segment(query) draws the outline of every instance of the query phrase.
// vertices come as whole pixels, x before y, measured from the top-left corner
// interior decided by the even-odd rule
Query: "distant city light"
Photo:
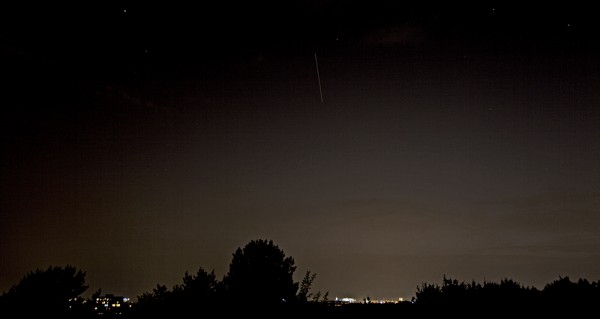
[[[115,296],[108,293],[107,295],[96,298],[96,304],[99,305],[93,308],[99,315],[110,314],[110,313],[117,314],[121,314],[120,309],[124,307],[131,308],[130,298],[126,297],[119,296]],[[103,307],[97,307],[101,305]]]
[[[355,303],[356,301],[356,299],[354,298],[345,297],[340,299],[339,300],[336,296],[336,301],[339,301],[343,303]]]
[[[372,299],[367,297],[361,301],[367,304],[397,304],[403,302],[404,302],[404,298],[401,297],[397,299],[388,299],[384,298],[378,299]],[[346,297],[340,298],[336,297],[334,302],[339,305],[344,304],[351,304],[359,302],[354,298],[348,297]]]

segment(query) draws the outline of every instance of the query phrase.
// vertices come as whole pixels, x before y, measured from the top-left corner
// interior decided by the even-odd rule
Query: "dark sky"
[[[497,280],[506,277],[538,287],[561,276],[600,278],[600,27],[594,9],[572,3],[535,6],[511,5],[408,5],[400,1],[228,1],[194,7],[167,2],[159,5],[133,3],[4,7],[0,12],[1,93],[0,218],[0,291],[5,291],[29,270],[68,263],[88,271],[89,289],[135,297],[159,284],[178,284],[185,270],[214,269],[219,277],[225,275],[233,251],[254,238],[271,238],[298,263],[298,281],[307,269],[317,273],[316,289],[328,290],[331,297],[410,297],[421,282],[440,282],[444,274],[462,280]],[[318,55],[324,103],[320,101],[314,54]]]

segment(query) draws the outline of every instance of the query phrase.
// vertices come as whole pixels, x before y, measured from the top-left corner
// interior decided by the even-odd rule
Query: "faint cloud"
[[[512,256],[516,255],[525,256],[548,257],[559,258],[577,258],[595,256],[600,255],[600,235],[588,232],[582,233],[573,232],[575,233],[562,234],[554,236],[548,236],[548,238],[536,242],[489,247],[480,254],[485,255],[508,255]]]
[[[473,214],[474,218],[485,219],[500,227],[507,227],[529,231],[543,231],[555,233],[561,233],[575,231],[589,231],[598,234],[600,227],[600,214],[597,213],[600,206],[600,193],[590,192],[554,191],[526,197],[518,197],[478,203],[482,214]]]
[[[480,253],[484,255],[494,255],[511,256],[515,255],[560,258],[579,258],[597,256],[600,249],[600,215],[597,208],[600,204],[600,197],[598,193],[589,192],[577,192],[565,190],[561,190],[529,196],[519,197],[482,202],[475,205],[475,211],[469,214],[469,218],[487,232],[487,237],[491,239],[488,244]]]

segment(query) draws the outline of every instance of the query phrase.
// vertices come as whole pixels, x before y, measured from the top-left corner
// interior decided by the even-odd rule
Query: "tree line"
[[[242,313],[272,317],[304,317],[311,316],[350,317],[427,314],[431,315],[450,314],[473,317],[515,313],[537,315],[547,314],[596,312],[600,301],[600,281],[591,282],[585,279],[572,281],[567,277],[562,277],[548,284],[542,289],[525,286],[511,279],[504,279],[499,282],[462,282],[444,276],[442,284],[424,283],[417,287],[414,298],[410,301],[389,305],[363,304],[345,305],[341,307],[328,299],[328,293],[310,291],[317,274],[308,271],[300,282],[294,282],[295,261],[271,241],[258,239],[235,251],[227,274],[219,281],[213,271],[209,272],[202,268],[193,273],[185,272],[181,282],[170,289],[164,285],[157,284],[154,289],[137,297],[137,301],[110,312],[99,310],[100,289],[87,299],[80,296],[88,289],[85,272],[69,265],[64,267],[55,266],[30,272],[0,296],[0,318],[26,318],[44,316],[68,318],[186,318],[204,317],[210,314],[231,315]]]
[[[252,240],[242,248],[238,248],[234,253],[227,273],[220,282],[213,271],[209,272],[201,267],[194,273],[185,272],[181,282],[170,289],[164,285],[157,284],[153,290],[142,294],[131,307],[119,307],[118,311],[101,313],[103,318],[112,317],[151,318],[160,317],[199,317],[209,309],[219,308],[225,312],[235,312],[241,308],[273,312],[280,311],[291,306],[297,307],[311,303],[323,302],[327,300],[327,292],[323,295],[318,291],[315,295],[310,290],[316,275],[308,270],[301,282],[295,282],[293,278],[296,267],[294,259],[287,255],[271,240]],[[64,267],[55,266],[30,272],[0,297],[0,315],[9,313],[11,318],[54,315],[66,318],[95,318],[103,310],[96,300],[101,296],[101,290],[94,293],[91,298],[85,299],[80,296],[89,288],[85,279],[86,273],[69,265]]]

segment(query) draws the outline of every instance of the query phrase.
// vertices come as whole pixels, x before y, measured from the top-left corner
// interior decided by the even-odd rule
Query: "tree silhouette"
[[[178,313],[185,314],[201,315],[207,306],[213,306],[216,299],[216,292],[218,284],[213,270],[211,273],[206,272],[204,269],[200,268],[195,275],[191,275],[186,271],[181,285],[177,285],[173,288],[172,297],[173,298],[172,307],[177,310]]]
[[[234,254],[228,272],[223,281],[227,294],[237,302],[268,304],[277,304],[293,302],[299,285],[293,281],[293,274],[296,268],[292,257],[286,257],[284,252],[270,240],[253,240],[243,248],[238,248]]]
[[[85,278],[86,273],[72,266],[68,265],[63,268],[58,266],[53,267],[49,267],[45,270],[38,269],[27,274],[15,285],[11,287],[9,291],[2,295],[0,304],[4,313],[8,312],[16,316],[24,316],[24,317],[42,314],[49,316],[67,316],[71,315],[76,317],[74,306],[78,305],[78,301],[83,299],[78,297],[88,288]]]
[[[211,273],[206,272],[203,268],[200,268],[195,275],[191,275],[186,271],[181,285],[176,285],[173,290],[175,297],[196,302],[202,302],[214,297],[218,283],[213,270]]]
[[[468,311],[479,313],[476,311],[488,311],[493,308],[496,314],[507,314],[516,309],[522,310],[535,308],[536,303],[539,292],[537,289],[523,286],[517,282],[511,279],[502,279],[500,283],[488,282],[484,282],[483,285],[473,281],[470,283],[460,282],[455,279],[451,279],[444,276],[442,285],[430,284],[423,284],[417,288],[415,303],[420,310],[429,312],[463,314]]]
[[[155,288],[153,288],[152,292],[147,292],[138,297],[138,301],[134,308],[133,317],[137,317],[141,318],[148,317],[168,317],[172,307],[172,292],[164,285],[157,284]]]
[[[546,309],[558,310],[563,311],[567,309],[571,312],[577,310],[581,313],[588,311],[596,311],[598,302],[600,301],[600,281],[591,283],[586,279],[580,279],[576,282],[571,281],[567,275],[547,284],[542,291]]]
[[[311,273],[311,271],[307,271],[303,279],[300,283],[297,298],[299,302],[308,302],[309,299],[313,297],[313,294],[309,292],[311,288],[312,284],[316,277],[316,273]]]
[[[299,303],[304,304],[308,302],[319,303],[319,302],[324,303],[328,302],[328,296],[330,294],[326,291],[323,295],[320,290],[315,293],[310,292],[313,283],[316,277],[316,273],[307,270],[304,277],[300,283],[299,282],[299,287],[296,299]]]
[[[138,301],[131,316],[133,318],[178,317],[202,317],[207,308],[214,307],[217,300],[216,295],[218,283],[214,271],[209,273],[200,267],[196,274],[192,275],[186,271],[181,284],[175,285],[171,291],[164,285],[157,284],[155,288],[151,292],[147,292],[138,297]]]

